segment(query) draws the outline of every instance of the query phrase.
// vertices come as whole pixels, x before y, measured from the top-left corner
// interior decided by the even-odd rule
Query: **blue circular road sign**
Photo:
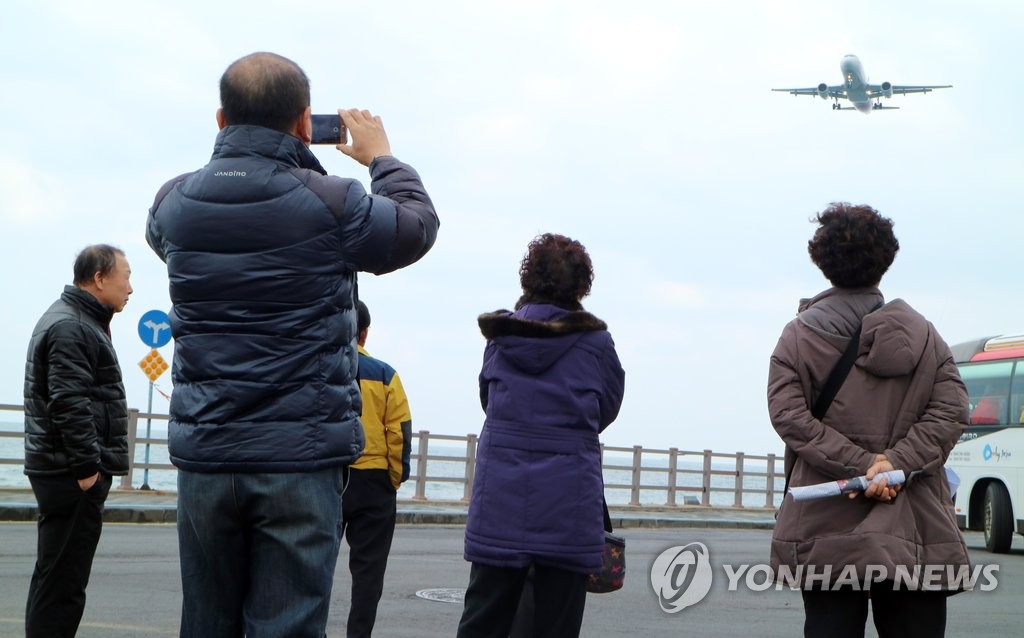
[[[172,338],[168,315],[164,312],[160,310],[152,310],[147,312],[140,318],[138,326],[138,332],[140,337],[144,344],[153,348],[158,348],[167,344]]]

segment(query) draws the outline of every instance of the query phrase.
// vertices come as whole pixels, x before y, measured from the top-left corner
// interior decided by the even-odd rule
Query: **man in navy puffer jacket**
[[[438,226],[437,215],[416,171],[392,157],[380,118],[360,110],[339,111],[353,141],[336,148],[371,169],[372,195],[358,181],[328,176],[308,148],[311,132],[309,81],[295,62],[271,53],[254,53],[231,64],[221,79],[220,131],[210,163],[198,171],[175,178],[160,189],[149,215],[146,240],[167,265],[173,306],[170,317],[175,344],[169,435],[170,460],[179,468],[178,524],[183,597],[181,636],[273,635],[323,637],[340,538],[342,471],[362,453],[355,304],[357,271],[384,274],[414,263],[433,246]]]

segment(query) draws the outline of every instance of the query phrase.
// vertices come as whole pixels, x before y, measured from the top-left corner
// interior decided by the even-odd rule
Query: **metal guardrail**
[[[685,505],[775,508],[782,497],[781,454],[754,455],[743,453],[717,453],[710,450],[689,451],[676,448],[654,449],[640,446],[618,447],[602,445],[603,465],[606,491],[628,492],[629,506],[652,505],[671,507]],[[475,471],[478,436],[474,434],[464,436],[436,434],[423,430],[415,434],[410,481],[413,485],[412,500],[427,501],[429,484],[462,485],[460,500],[469,501]],[[144,424],[148,433],[152,420],[167,422],[169,415],[144,413],[133,408],[129,410],[129,473],[120,480],[119,489],[131,489],[140,472],[147,476],[149,471],[175,471],[176,467],[167,463],[136,461],[136,452],[142,446],[167,447],[167,438],[139,436],[139,425]],[[465,450],[459,454],[431,454],[432,443]],[[24,412],[21,405],[0,404],[0,422],[4,412]],[[441,463],[461,465],[457,470],[431,474]],[[0,458],[0,465],[23,465],[23,457]],[[608,463],[608,456],[628,458],[632,461],[628,465]],[[23,438],[23,432],[0,432],[0,438]],[[642,497],[651,493],[658,494],[656,503]],[[756,502],[747,506],[744,499]]]
[[[122,477],[118,489],[132,489],[134,475],[135,471],[158,470],[164,470],[177,471],[173,465],[162,463],[135,463],[136,450],[138,445],[167,446],[167,438],[147,438],[138,436],[138,426],[140,418],[168,421],[168,415],[142,413],[137,409],[129,408],[128,438],[129,468],[128,474]],[[0,457],[0,465],[24,465],[24,455],[17,457]],[[16,412],[23,415],[23,405],[0,404],[0,414],[7,412]],[[14,432],[0,431],[0,439],[7,438],[16,438],[23,441],[24,437],[24,431]]]

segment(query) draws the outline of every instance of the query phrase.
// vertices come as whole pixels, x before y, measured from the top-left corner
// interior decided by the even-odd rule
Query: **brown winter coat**
[[[848,564],[857,569],[858,582],[864,583],[866,565],[881,565],[892,580],[898,565],[912,572],[915,566],[942,565],[954,570],[969,563],[965,544],[957,526],[943,466],[967,419],[967,395],[949,349],[930,323],[901,299],[870,312],[883,298],[876,288],[850,290],[833,288],[801,303],[799,315],[786,326],[771,358],[768,388],[768,404],[771,422],[785,443],[797,453],[789,485],[800,486],[863,475],[878,453],[884,453],[896,469],[905,470],[909,480],[891,504],[859,496],[853,501],[844,496],[796,503],[788,496],[779,511],[770,553],[773,570],[784,564],[790,568],[831,565],[831,583]],[[860,322],[864,321],[856,362],[821,422],[811,415],[811,407]],[[960,585],[949,586],[944,574],[930,583],[941,589],[962,589]]]

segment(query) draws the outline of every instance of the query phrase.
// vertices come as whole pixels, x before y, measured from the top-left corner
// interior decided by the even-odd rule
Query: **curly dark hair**
[[[845,202],[834,202],[811,221],[821,224],[808,244],[808,251],[813,262],[834,286],[842,288],[853,288],[877,286],[892,263],[899,248],[899,243],[894,234],[892,220],[881,215],[874,209],[866,205],[853,206]]]
[[[594,276],[591,260],[585,248],[580,242],[559,234],[545,233],[532,240],[522,261],[519,272],[523,294],[516,307],[529,302],[539,302],[550,303],[571,309],[580,309],[580,300],[589,294]]]

